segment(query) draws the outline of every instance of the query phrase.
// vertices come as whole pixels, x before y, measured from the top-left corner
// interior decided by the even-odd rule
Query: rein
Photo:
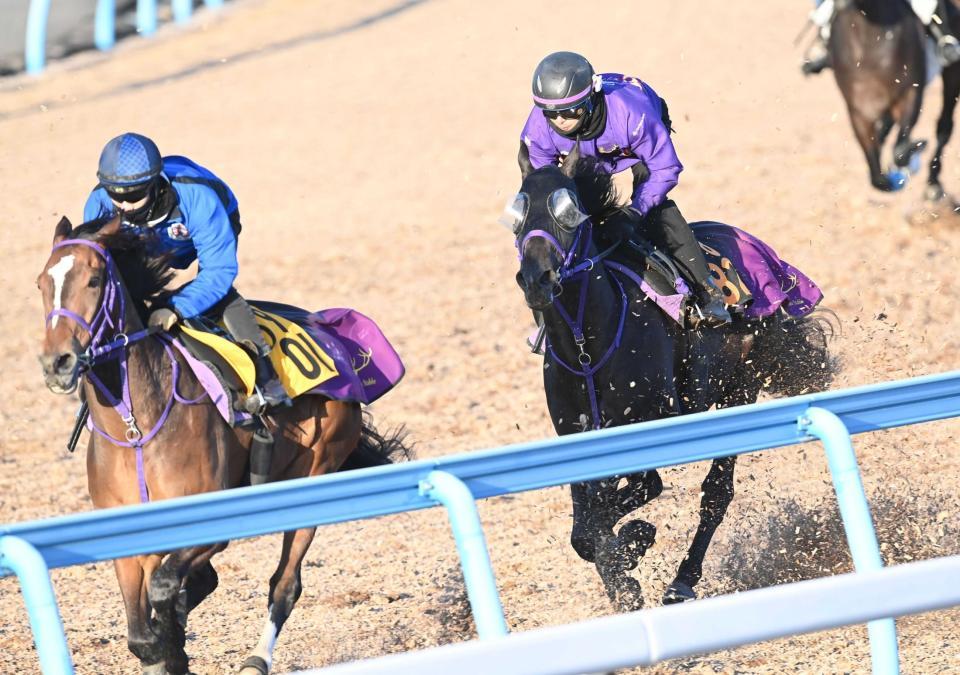
[[[579,367],[566,363],[556,352],[552,344],[547,340],[547,352],[559,364],[571,373],[585,378],[594,429],[601,429],[601,423],[594,375],[609,359],[621,343],[628,307],[628,298],[622,283],[615,275],[611,274],[620,292],[621,298],[621,308],[615,337],[602,357],[594,364],[585,349],[586,340],[583,331],[583,323],[590,277],[582,279],[576,318],[572,317],[557,297],[561,294],[555,293],[553,304],[571,331],[579,351],[577,356]],[[560,253],[563,260],[557,271],[559,288],[562,294],[563,281],[587,274],[599,263],[612,268],[610,261],[605,260],[618,246],[619,242],[595,256],[582,258],[577,254],[582,244],[585,250],[592,238],[592,223],[588,218],[577,228],[574,240],[569,250],[565,250],[558,240],[550,232],[540,229],[532,230],[516,243],[521,261],[527,243],[533,238],[543,238]]]
[[[116,412],[126,427],[123,440],[113,437],[89,419],[90,429],[116,446],[136,449],[137,478],[141,503],[150,502],[144,474],[143,447],[159,433],[166,421],[175,401],[187,405],[196,404],[206,396],[205,392],[195,399],[187,399],[178,394],[179,365],[171,347],[172,337],[159,335],[160,327],[146,328],[130,334],[125,333],[126,304],[121,280],[115,263],[106,248],[93,241],[82,239],[68,239],[55,244],[52,251],[68,246],[79,245],[90,248],[106,261],[106,280],[103,296],[92,320],[88,322],[79,314],[64,308],[55,308],[46,317],[47,325],[57,315],[76,321],[92,337],[86,350],[79,358],[81,371]],[[139,428],[133,410],[129,384],[127,347],[153,336],[163,347],[172,369],[171,391],[157,422],[145,435]],[[94,367],[115,358],[119,360],[122,392],[120,398],[114,396],[94,371]]]

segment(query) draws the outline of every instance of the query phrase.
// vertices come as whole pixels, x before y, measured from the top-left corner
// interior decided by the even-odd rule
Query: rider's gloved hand
[[[170,331],[173,327],[180,319],[175,310],[168,308],[161,308],[152,312],[147,323],[151,327],[159,327],[166,331]]]

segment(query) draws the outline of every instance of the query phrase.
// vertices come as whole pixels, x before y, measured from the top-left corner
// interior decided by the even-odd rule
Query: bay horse
[[[779,313],[764,319],[704,330],[685,330],[645,297],[644,291],[608,263],[590,231],[593,221],[601,222],[619,209],[612,176],[596,171],[591,158],[580,159],[577,145],[560,167],[550,165],[535,169],[521,158],[523,207],[512,210],[520,265],[516,278],[529,308],[542,314],[546,336],[543,376],[547,405],[556,433],[563,435],[604,427],[621,425],[755,402],[762,388],[771,394],[796,395],[807,389],[826,388],[838,366],[825,345],[831,326],[815,313],[799,319]],[[571,544],[581,559],[595,564],[612,604],[627,612],[644,606],[639,582],[627,574],[654,543],[656,526],[641,519],[629,520],[615,533],[616,523],[661,494],[663,483],[657,470],[570,485],[573,509]],[[714,460],[702,486],[698,528],[687,554],[662,598],[666,604],[694,599],[707,548],[734,495],[735,455]]]
[[[828,47],[836,81],[846,103],[854,132],[867,160],[871,185],[883,192],[902,189],[910,172],[918,166],[919,155],[927,143],[910,139],[920,113],[928,70],[927,38],[923,24],[905,1],[877,0],[847,0],[837,3],[837,11],[833,19]],[[960,91],[960,61],[942,69],[943,99],[936,130],[937,144],[930,162],[924,198],[932,203],[947,197],[940,181],[943,151],[952,134],[954,113]],[[894,171],[886,175],[881,168],[880,157],[882,146],[895,123],[899,126],[893,150]],[[960,28],[960,17],[951,2],[942,2],[940,6],[949,8],[943,21],[949,21],[955,35]]]
[[[152,501],[242,486],[248,481],[251,432],[228,426],[170,341],[143,331],[150,301],[156,302],[172,275],[164,259],[150,256],[143,238],[121,227],[118,218],[94,221],[74,229],[65,217],[55,227],[52,251],[38,279],[47,320],[40,359],[47,388],[58,394],[70,394],[81,385],[94,428],[87,452],[88,491],[96,509],[140,503],[147,494]],[[140,660],[143,674],[188,674],[188,657],[184,649],[187,615],[218,586],[218,577],[210,559],[229,544],[225,542],[115,560],[114,564],[126,611],[129,650]],[[358,403],[307,395],[296,399],[293,407],[271,414],[269,427],[276,440],[269,480],[321,475],[343,469],[385,464],[406,451],[398,434],[382,438],[365,418]],[[240,668],[243,675],[266,675],[270,670],[277,637],[301,593],[301,564],[314,536],[315,527],[284,532],[279,561],[269,583],[268,612],[261,639]],[[90,355],[123,344],[118,358],[90,363]]]

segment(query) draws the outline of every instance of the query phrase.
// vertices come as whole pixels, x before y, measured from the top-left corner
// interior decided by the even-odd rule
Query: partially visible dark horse
[[[577,172],[578,152],[575,148],[560,168],[548,166],[535,170],[526,162],[518,207],[511,211],[521,261],[517,279],[529,308],[542,313],[549,347],[544,358],[544,384],[549,412],[557,434],[566,435],[598,427],[615,426],[755,402],[761,388],[773,394],[790,395],[828,387],[836,367],[826,348],[826,328],[816,314],[795,320],[779,313],[762,320],[700,331],[685,330],[654,305],[631,280],[609,270],[589,232],[590,216],[598,222],[618,209],[611,176],[595,172],[586,161]],[[628,574],[654,542],[656,526],[644,520],[631,520],[614,532],[619,521],[662,493],[661,476],[653,470],[571,485],[574,520],[570,543],[582,559],[594,563],[612,602],[621,609],[632,610],[644,605],[639,583]],[[693,599],[707,548],[733,497],[735,456],[714,460],[702,487],[700,522],[688,552],[663,598],[668,603]]]
[[[53,250],[37,280],[48,318],[41,359],[46,384],[54,393],[71,394],[81,383],[95,429],[87,453],[88,490],[97,509],[139,503],[145,493],[156,500],[236,487],[247,483],[252,432],[229,428],[182,357],[165,338],[143,335],[147,304],[161,296],[171,274],[163,259],[149,257],[142,239],[119,228],[119,217],[107,223],[96,221],[73,229],[65,217],[55,229]],[[188,674],[188,657],[184,650],[187,615],[219,585],[210,558],[227,547],[227,542],[114,560],[125,607],[129,648],[140,661],[145,675]],[[395,453],[406,453],[398,437],[382,438],[364,418],[359,403],[314,396],[297,397],[294,406],[270,415],[270,429],[276,439],[270,480],[319,475],[343,469],[386,464]],[[276,570],[270,579],[266,620],[260,641],[243,664],[241,675],[268,675],[277,637],[301,593],[301,565],[316,530],[312,527],[285,532]],[[109,359],[83,372],[81,367],[95,350],[127,342],[118,359]]]
[[[913,141],[910,137],[920,112],[927,77],[928,57],[925,28],[905,0],[838,0],[828,46],[837,83],[846,102],[855,134],[867,160],[872,185],[879,190],[888,191],[903,188],[914,155],[923,149],[925,141]],[[937,146],[930,162],[925,199],[939,202],[946,194],[940,182],[943,150],[953,132],[953,115],[960,89],[960,62],[942,70],[943,102],[937,126]],[[888,175],[881,168],[881,147],[895,123],[899,128],[893,150],[893,161],[896,169]],[[951,4],[948,19],[955,32],[960,28],[960,18],[950,2],[941,5]]]

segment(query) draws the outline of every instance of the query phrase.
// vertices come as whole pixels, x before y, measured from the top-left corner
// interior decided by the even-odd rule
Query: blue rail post
[[[830,470],[836,493],[840,512],[855,568],[857,572],[883,569],[883,565],[872,519],[859,472],[849,432],[839,417],[829,410],[811,406],[798,420],[799,431],[822,440],[827,456]],[[869,621],[868,630],[874,675],[895,675],[899,673],[898,645],[894,618]]]
[[[137,0],[136,15],[137,32],[144,36],[149,36],[155,33],[157,26],[157,4],[156,0]]]
[[[46,35],[51,0],[31,0],[28,11],[25,40],[25,71],[30,74],[37,74],[41,72],[45,65]]]
[[[172,0],[172,11],[174,19],[177,23],[183,23],[189,20],[191,17],[193,6],[193,0]]]
[[[46,562],[34,546],[17,536],[1,536],[0,541],[0,566],[13,572],[19,578],[42,671],[45,675],[73,675],[74,671]]]
[[[105,51],[110,49],[114,46],[116,33],[115,28],[116,7],[115,0],[98,0],[95,12],[95,21],[94,38],[95,46],[100,50]]]
[[[474,497],[465,483],[452,474],[442,471],[432,471],[420,485],[420,493],[438,501],[446,507],[459,554],[468,595],[480,639],[505,636],[508,632]]]

